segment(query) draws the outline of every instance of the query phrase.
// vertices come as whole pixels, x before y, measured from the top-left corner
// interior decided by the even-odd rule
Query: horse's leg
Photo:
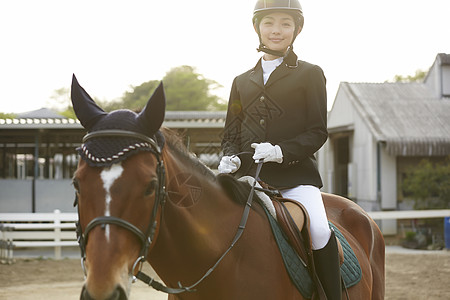
[[[361,246],[368,261],[370,273],[371,282],[366,283],[371,287],[371,299],[384,299],[385,281],[385,246],[383,237],[376,223],[358,206],[342,209],[342,220],[344,227],[348,228],[351,235],[355,237],[360,246]],[[357,258],[361,260],[360,257]]]
[[[373,278],[373,282],[372,299],[384,299],[385,293],[385,245],[383,236],[381,232],[378,227],[372,219],[372,222],[373,246],[370,257],[370,262],[372,270]]]

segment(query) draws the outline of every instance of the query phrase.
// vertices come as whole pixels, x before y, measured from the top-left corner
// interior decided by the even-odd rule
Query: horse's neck
[[[203,170],[196,169],[173,161],[170,163],[166,162],[167,172],[167,192],[168,194],[167,213],[172,213],[177,215],[177,221],[174,225],[191,229],[191,234],[204,236],[205,232],[201,227],[213,228],[229,222],[229,217],[237,212],[240,213],[242,209],[236,209],[239,205],[228,198],[219,184],[211,174],[204,174]],[[173,220],[165,220],[169,223]]]
[[[209,257],[218,257],[225,251],[237,229],[242,211],[242,206],[234,202],[228,198],[214,177],[205,174],[189,165],[179,162],[173,157],[165,160],[167,179],[166,185],[167,195],[167,201],[164,209],[163,220],[154,250],[156,255],[155,264],[163,264],[163,261],[178,261],[178,264],[187,264],[187,268],[192,267],[192,258],[196,256],[196,265],[202,260],[209,261]]]

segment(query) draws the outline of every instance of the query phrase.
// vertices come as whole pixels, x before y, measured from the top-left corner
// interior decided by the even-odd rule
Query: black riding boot
[[[334,232],[332,231],[330,238],[327,244],[324,248],[318,250],[314,250],[313,253],[315,268],[319,279],[322,285],[328,300],[341,299],[342,292],[341,281],[340,266],[337,242]]]

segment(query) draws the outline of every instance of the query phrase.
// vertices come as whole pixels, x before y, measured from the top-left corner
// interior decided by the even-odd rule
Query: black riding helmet
[[[289,53],[293,48],[293,44],[297,35],[295,33],[287,52],[285,53],[279,51],[275,51],[268,48],[262,43],[261,37],[259,29],[259,25],[261,21],[267,14],[275,12],[282,12],[290,14],[293,18],[296,26],[295,31],[296,33],[303,28],[304,20],[302,8],[298,0],[258,0],[254,8],[253,16],[252,20],[255,28],[258,34],[260,44],[257,50],[276,56],[283,57]]]

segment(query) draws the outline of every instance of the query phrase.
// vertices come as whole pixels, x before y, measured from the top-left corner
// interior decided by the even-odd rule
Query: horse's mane
[[[236,202],[243,205],[247,202],[251,190],[251,186],[247,182],[239,181],[234,177],[228,174],[218,174],[217,179],[219,183],[222,187],[228,196]],[[253,200],[260,199],[254,193]]]
[[[193,167],[193,169],[200,171],[200,173],[208,177],[210,180],[217,181],[229,198],[242,205],[246,203],[251,187],[248,183],[239,181],[234,177],[228,174],[219,174],[216,176],[213,171],[201,162],[193,153],[189,152],[183,142],[182,136],[173,130],[163,127],[160,132],[164,135],[165,141],[165,146],[168,147]],[[258,197],[254,196],[255,200]]]
[[[194,170],[198,170],[202,174],[206,176],[210,179],[215,180],[215,175],[212,170],[205,165],[192,153],[187,149],[183,142],[183,139],[181,135],[175,131],[165,127],[161,127],[161,133],[163,134],[165,141],[165,147],[167,147],[183,159],[192,166]]]

